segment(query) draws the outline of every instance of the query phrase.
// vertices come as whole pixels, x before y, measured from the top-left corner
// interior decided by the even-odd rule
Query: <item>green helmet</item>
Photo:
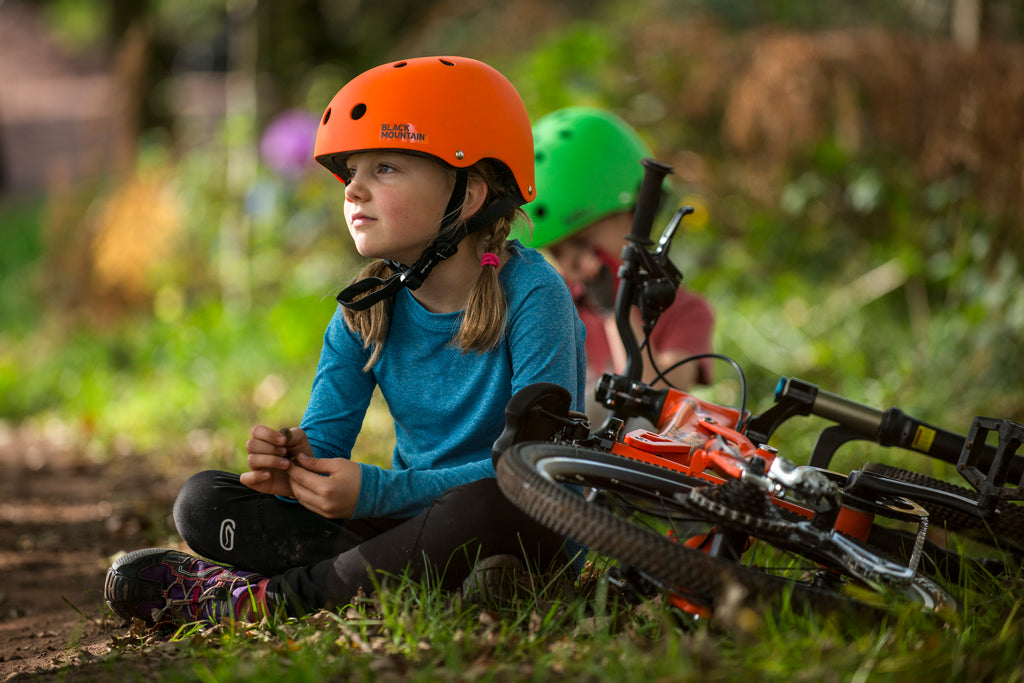
[[[543,247],[572,235],[596,220],[616,212],[633,209],[644,173],[641,159],[652,156],[650,150],[631,127],[612,113],[588,107],[571,107],[556,111],[538,120],[533,129],[535,156],[537,199],[525,207],[534,225],[532,235],[523,240],[532,247]]]

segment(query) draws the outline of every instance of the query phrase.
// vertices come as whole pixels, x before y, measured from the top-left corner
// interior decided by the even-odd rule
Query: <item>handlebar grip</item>
[[[879,444],[887,446],[894,445],[901,448],[921,452],[953,464],[958,460],[966,437],[939,428],[919,420],[896,408],[891,408],[886,413],[879,430]]]
[[[635,242],[648,243],[654,219],[660,199],[662,186],[665,176],[673,172],[673,166],[648,158],[641,161],[645,171],[637,199],[629,238]]]

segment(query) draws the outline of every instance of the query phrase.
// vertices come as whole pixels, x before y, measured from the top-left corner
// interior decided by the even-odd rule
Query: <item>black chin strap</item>
[[[439,234],[410,267],[391,260],[384,260],[396,273],[387,279],[371,277],[354,282],[339,293],[336,298],[339,303],[350,310],[363,311],[378,302],[395,295],[403,286],[413,290],[418,289],[434,267],[457,252],[459,243],[468,235],[489,225],[521,205],[522,201],[512,196],[507,196],[496,202],[480,213],[471,217],[457,230],[449,229],[458,219],[465,196],[467,181],[467,171],[459,170],[456,176],[456,183],[447,207]]]

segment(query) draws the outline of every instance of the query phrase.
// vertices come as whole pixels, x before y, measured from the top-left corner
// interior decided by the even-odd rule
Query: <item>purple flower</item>
[[[272,171],[289,178],[296,178],[313,166],[313,153],[319,118],[305,111],[293,109],[283,112],[266,128],[260,142],[260,153],[263,161]]]

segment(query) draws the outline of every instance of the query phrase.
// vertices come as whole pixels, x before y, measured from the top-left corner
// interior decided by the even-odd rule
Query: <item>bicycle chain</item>
[[[785,520],[761,489],[740,479],[732,479],[720,485],[692,488],[685,501],[696,512],[710,521],[724,525],[753,531],[760,534],[787,534],[795,529],[795,525]]]

